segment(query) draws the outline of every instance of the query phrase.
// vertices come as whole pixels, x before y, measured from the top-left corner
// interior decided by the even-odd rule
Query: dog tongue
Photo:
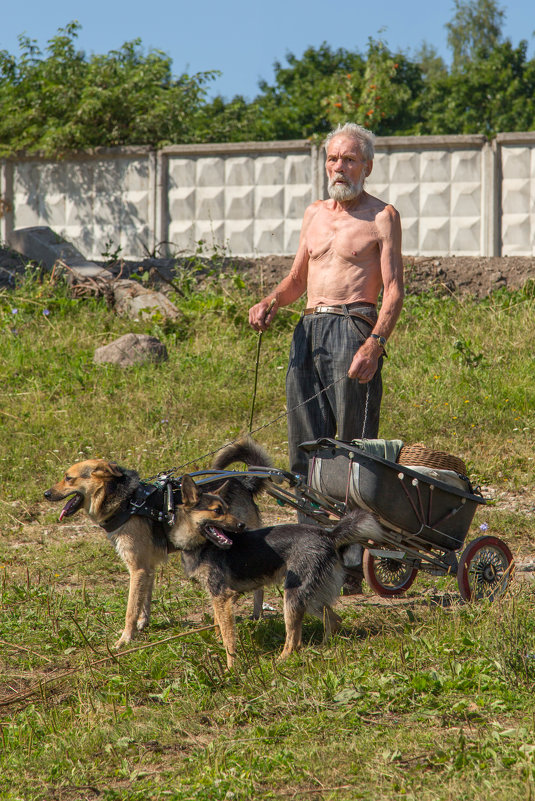
[[[226,536],[221,530],[215,527],[211,526],[205,526],[204,530],[206,537],[218,547],[223,549],[227,549],[231,547],[233,543],[231,539]]]
[[[80,503],[79,495],[75,495],[69,499],[66,504],[63,508],[61,512],[59,517],[59,521],[62,521],[62,519],[70,514],[77,509]]]

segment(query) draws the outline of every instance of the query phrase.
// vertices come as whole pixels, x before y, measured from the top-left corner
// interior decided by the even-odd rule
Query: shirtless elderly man
[[[279,307],[289,305],[307,292],[307,307],[294,332],[287,376],[288,433],[290,470],[307,476],[307,456],[297,448],[304,441],[337,435],[343,441],[364,437],[377,438],[382,391],[381,368],[386,343],[394,328],[403,304],[403,270],[401,252],[401,226],[398,212],[391,206],[364,191],[364,183],[372,169],[374,153],[374,135],[352,122],[334,130],[326,139],[326,167],[330,200],[315,201],[305,212],[298,250],[290,272],[273,291],[249,310],[249,322],[256,331],[267,330]],[[382,287],[383,291],[381,307],[377,314],[377,302]]]

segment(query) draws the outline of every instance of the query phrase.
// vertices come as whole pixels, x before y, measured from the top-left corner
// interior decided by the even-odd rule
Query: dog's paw
[[[127,645],[131,642],[132,637],[124,632],[123,633],[120,638],[116,641],[115,645],[115,649],[119,650],[122,646]]]

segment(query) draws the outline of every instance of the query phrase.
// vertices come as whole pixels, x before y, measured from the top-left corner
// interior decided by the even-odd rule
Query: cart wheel
[[[499,538],[492,536],[482,536],[469,544],[463,553],[459,562],[457,577],[458,584],[461,596],[466,601],[484,599],[494,600],[504,595],[508,588],[511,581],[514,567],[513,558],[509,547]]]
[[[412,567],[392,558],[377,557],[371,554],[369,550],[365,548],[363,558],[363,568],[364,576],[369,586],[379,595],[383,597],[390,597],[402,594],[413,584],[418,572],[417,568]]]

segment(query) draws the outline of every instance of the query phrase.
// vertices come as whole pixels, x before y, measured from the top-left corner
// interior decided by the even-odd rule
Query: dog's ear
[[[123,475],[118,465],[114,462],[107,462],[103,461],[92,471],[92,475],[96,477],[104,480],[109,479],[113,477],[122,477]]]
[[[226,500],[226,497],[230,488],[230,483],[228,479],[221,487],[217,489],[218,490],[214,493],[216,494],[224,500]]]
[[[189,474],[185,474],[182,478],[181,483],[182,499],[185,506],[193,506],[198,502],[199,496],[199,492],[197,486],[192,478]]]

